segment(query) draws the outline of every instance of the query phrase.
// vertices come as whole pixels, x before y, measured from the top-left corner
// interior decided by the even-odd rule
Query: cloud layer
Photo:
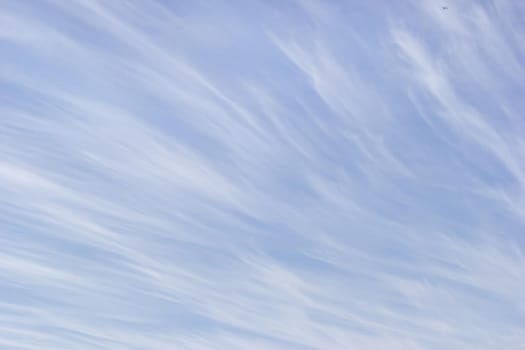
[[[3,1],[0,10],[0,347],[8,349],[411,349],[518,349],[525,341],[525,127],[523,94],[525,90],[525,7],[516,1],[455,1],[444,11],[436,1],[374,2],[39,1]]]

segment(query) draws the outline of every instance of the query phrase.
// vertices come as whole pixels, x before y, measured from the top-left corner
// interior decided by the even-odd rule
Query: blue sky
[[[0,349],[192,349],[353,349],[366,350],[517,349],[525,344],[525,27],[525,5],[519,1],[272,1],[7,1],[0,2]]]

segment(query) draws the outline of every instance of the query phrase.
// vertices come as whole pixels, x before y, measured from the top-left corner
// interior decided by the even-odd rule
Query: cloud
[[[524,260],[523,246],[525,162],[521,95],[524,79],[521,6],[503,1],[484,4],[458,3],[445,11],[431,2],[398,5],[307,2],[259,4],[141,2],[55,1],[33,4],[7,2],[0,5],[0,136],[0,346],[17,349],[415,349],[473,349],[516,348],[525,341]]]

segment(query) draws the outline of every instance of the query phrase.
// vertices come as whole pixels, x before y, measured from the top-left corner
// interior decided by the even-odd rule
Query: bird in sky
[[[447,10],[449,8],[445,6],[442,7],[443,10]]]

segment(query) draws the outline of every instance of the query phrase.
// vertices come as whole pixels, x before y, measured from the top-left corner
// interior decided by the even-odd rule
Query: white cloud
[[[306,2],[248,5],[139,2],[56,1],[34,5],[7,3],[0,5],[1,66],[0,129],[0,346],[24,349],[415,349],[473,349],[516,348],[523,342],[525,261],[523,251],[525,158],[520,98],[515,90],[523,87],[523,45],[517,41],[524,29],[518,25],[519,6],[506,1],[488,5],[457,3],[445,11],[431,2],[397,5]]]

